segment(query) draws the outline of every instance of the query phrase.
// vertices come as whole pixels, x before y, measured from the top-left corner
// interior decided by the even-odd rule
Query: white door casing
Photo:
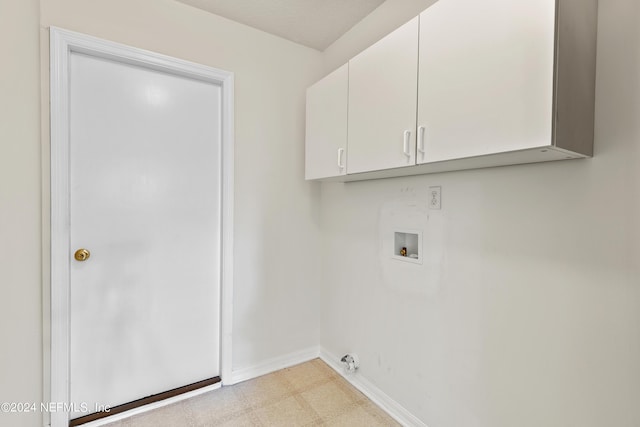
[[[220,372],[223,382],[230,380],[231,344],[232,265],[233,147],[233,106],[233,74],[223,71],[63,30],[52,28],[51,33],[51,402],[71,402],[70,383],[71,333],[71,277],[85,274],[88,267],[101,265],[96,259],[79,264],[71,258],[76,248],[71,244],[81,244],[72,234],[70,218],[74,205],[70,197],[72,163],[68,155],[75,153],[70,148],[70,72],[73,58],[76,64],[84,62],[90,66],[116,64],[160,76],[178,76],[185,82],[190,81],[196,90],[204,84],[212,89],[212,95],[219,94],[220,128],[211,130],[218,132],[222,143],[220,155],[221,169],[217,185],[221,196],[214,209],[221,208],[220,215],[222,226],[217,240],[221,240],[218,268],[221,288],[220,341]],[[51,413],[51,426],[68,426],[69,411]],[[76,169],[84,174],[90,174],[89,170]],[[159,94],[146,94],[154,98]],[[72,295],[77,298],[81,290]],[[85,297],[93,291],[88,289]]]

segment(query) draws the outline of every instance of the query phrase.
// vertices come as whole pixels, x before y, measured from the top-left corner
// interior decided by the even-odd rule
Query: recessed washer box
[[[418,230],[409,230],[404,229],[400,230],[394,230],[394,241],[392,258],[396,260],[413,263],[422,264],[422,231]]]

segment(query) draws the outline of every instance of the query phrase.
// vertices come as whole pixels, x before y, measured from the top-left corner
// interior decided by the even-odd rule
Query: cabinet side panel
[[[595,92],[597,16],[598,0],[558,0],[557,42],[556,55],[555,145],[560,148],[589,156],[593,156],[594,122]]]

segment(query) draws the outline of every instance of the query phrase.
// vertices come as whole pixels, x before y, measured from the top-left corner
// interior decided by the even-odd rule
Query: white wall
[[[39,118],[40,113],[38,36],[39,0],[3,0],[0,4],[0,55],[2,62],[0,69],[0,329],[0,402],[40,402],[42,397],[42,349],[41,256],[40,141]],[[0,426],[38,426],[40,413],[8,414],[0,413]]]
[[[640,6],[636,0],[600,0],[597,73],[596,152],[594,159],[498,168],[344,184],[322,184],[322,218],[324,269],[321,345],[337,357],[350,350],[360,355],[361,374],[431,427],[640,426],[640,191]],[[427,260],[422,270],[395,267],[382,252],[387,247],[383,238],[396,226],[423,229]],[[384,18],[378,9],[327,50],[325,71],[333,70],[381,36],[376,29]],[[417,2],[388,1],[381,7],[395,10],[390,16],[395,26],[416,14]],[[442,185],[442,212],[426,210],[427,187]]]
[[[438,0],[387,0],[351,29],[342,37],[337,40],[324,51],[324,58],[326,74],[346,62],[352,57],[416,16]]]
[[[42,372],[44,339],[45,364],[48,353],[48,318],[42,319],[42,298],[48,305],[48,230],[47,225],[48,189],[48,26],[57,26],[235,72],[235,281],[233,339],[233,370],[249,368],[272,358],[318,345],[318,322],[319,256],[318,252],[319,230],[319,185],[304,182],[304,90],[322,74],[322,56],[319,52],[170,0],[115,0],[107,2],[89,2],[81,0],[16,0],[0,2],[3,66],[1,72],[0,121],[0,192],[1,267],[0,327],[2,331],[0,378],[0,401],[40,401],[47,398],[48,379]],[[40,425],[40,413],[11,418],[10,425]],[[40,113],[41,103],[43,136],[40,140]],[[0,413],[0,425],[7,425],[5,416]],[[43,270],[45,284],[40,283]]]

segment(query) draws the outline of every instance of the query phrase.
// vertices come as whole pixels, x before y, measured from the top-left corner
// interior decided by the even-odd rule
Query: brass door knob
[[[82,248],[77,250],[74,254],[74,258],[78,261],[83,261],[87,260],[90,256],[90,254],[89,250]]]

